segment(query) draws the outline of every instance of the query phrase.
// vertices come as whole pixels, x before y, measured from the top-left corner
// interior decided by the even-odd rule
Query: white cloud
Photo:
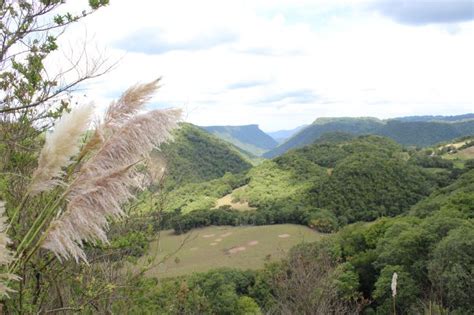
[[[88,96],[104,104],[132,84],[162,76],[164,85],[154,100],[156,106],[182,106],[188,111],[188,121],[201,125],[258,123],[266,130],[290,128],[309,122],[320,116],[367,116],[388,117],[419,114],[456,114],[474,111],[474,93],[472,87],[474,67],[473,21],[440,26],[435,24],[412,26],[398,23],[368,8],[373,1],[292,1],[288,0],[266,1],[178,1],[168,2],[145,0],[131,2],[114,0],[107,8],[102,9],[69,30],[66,36],[72,41],[84,35],[84,30],[93,35],[99,47],[104,47],[113,58],[122,58],[117,69],[88,85]],[[150,35],[141,38],[135,36],[144,30]],[[305,95],[281,97],[299,91]],[[128,45],[124,41],[131,38],[140,39]],[[245,88],[234,88],[240,84]]]

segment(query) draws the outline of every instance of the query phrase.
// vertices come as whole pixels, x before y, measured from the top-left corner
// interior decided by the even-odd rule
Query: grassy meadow
[[[152,257],[158,265],[148,271],[147,275],[160,278],[172,277],[199,272],[204,272],[214,268],[225,267],[233,267],[243,269],[257,269],[263,267],[265,262],[278,260],[284,257],[291,247],[302,242],[312,242],[321,238],[322,234],[303,226],[290,224],[280,224],[282,225],[233,227],[221,226],[215,226],[199,229],[180,235],[176,235],[170,230],[161,232],[159,239],[153,242],[147,255],[141,258],[142,263]],[[163,263],[158,263],[165,257],[175,252],[182,245],[180,249],[176,254],[172,255]]]

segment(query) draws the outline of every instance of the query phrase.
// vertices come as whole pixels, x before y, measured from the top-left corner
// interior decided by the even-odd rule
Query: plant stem
[[[13,223],[20,212],[21,209],[23,208],[27,201],[29,196],[29,195],[28,191],[23,197],[20,203],[14,210],[12,215],[10,219],[11,224],[9,225],[8,226],[5,232],[6,233],[8,232]]]
[[[68,191],[67,189],[55,202],[51,201],[44,210],[40,214],[33,223],[31,227],[23,238],[20,244],[17,249],[17,255],[18,259],[14,263],[9,270],[10,273],[15,273],[17,268],[20,264],[24,264],[28,261],[21,261],[24,256],[26,250],[36,238],[39,233],[44,226],[54,215],[57,208],[62,201],[65,197]],[[46,230],[43,236],[47,235]],[[28,255],[28,260],[30,256],[32,255]]]

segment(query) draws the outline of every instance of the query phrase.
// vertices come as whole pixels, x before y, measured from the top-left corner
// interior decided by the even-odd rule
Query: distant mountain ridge
[[[308,126],[308,125],[305,124],[292,129],[286,130],[280,130],[272,132],[265,132],[269,135],[279,143],[283,143],[286,140],[291,137],[298,132],[304,128]]]
[[[435,121],[450,122],[461,121],[474,119],[474,113],[469,113],[467,114],[450,116],[434,115],[414,116],[410,116],[394,118],[396,120],[408,122],[431,122]]]
[[[343,132],[358,135],[371,134],[389,137],[403,145],[422,146],[426,146],[468,135],[474,134],[474,119],[470,119],[474,114],[467,114],[456,116],[431,116],[409,117],[384,120],[370,117],[352,118],[347,117],[339,118],[318,118],[311,124],[277,147],[265,153],[263,156],[267,158],[272,158],[280,155],[291,149],[298,148],[312,143],[324,134],[330,132]]]
[[[261,156],[264,153],[274,148],[279,144],[274,139],[264,132],[255,124],[250,125],[236,126],[202,126],[201,128],[210,133],[250,153],[257,156]]]

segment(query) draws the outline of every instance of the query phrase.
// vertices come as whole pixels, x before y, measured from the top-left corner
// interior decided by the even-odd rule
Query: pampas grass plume
[[[104,123],[105,127],[114,127],[121,126],[124,122],[138,113],[151,98],[153,94],[158,88],[159,79],[145,84],[138,84],[131,87],[124,92],[118,101],[112,102],[108,108],[105,116]]]
[[[398,276],[396,272],[394,272],[392,277],[391,286],[392,293],[392,297],[395,297],[397,294],[397,282]]]
[[[95,149],[104,143],[105,139],[112,134],[130,119],[134,117],[152,97],[159,87],[158,82],[159,84],[160,78],[145,84],[138,84],[127,89],[117,101],[113,101],[109,106],[106,112],[105,117],[102,123],[99,123],[93,135],[81,152],[81,155],[85,155],[88,152]]]
[[[6,232],[8,226],[7,221],[5,214],[5,206],[3,201],[0,201],[0,267],[4,266],[8,266],[14,259],[13,254],[7,247],[10,242],[10,240]],[[7,287],[6,283],[3,282],[6,280],[18,280],[19,278],[14,275],[6,273],[0,273],[0,297],[4,296],[8,296],[8,292],[13,292],[13,290]]]
[[[135,190],[141,188],[141,175],[136,169],[135,165],[146,158],[153,149],[171,138],[171,130],[177,127],[177,123],[181,116],[181,109],[156,110],[138,115],[136,113],[137,104],[149,99],[158,86],[154,82],[127,90],[118,103],[111,103],[115,108],[109,110],[105,120],[120,122],[110,124],[112,130],[97,149],[93,156],[82,165],[73,183],[68,189],[66,210],[56,219],[51,224],[42,247],[54,252],[59,259],[73,259],[87,262],[83,247],[83,242],[95,243],[100,242],[107,242],[106,231],[108,227],[108,220],[112,218],[120,218],[125,215],[121,207],[124,203],[133,198]],[[131,102],[131,108],[127,109],[126,103]]]
[[[62,176],[62,169],[71,163],[71,158],[79,152],[80,138],[88,128],[93,110],[93,105],[75,107],[71,112],[63,114],[56,124],[54,130],[46,135],[45,143],[39,157],[38,166],[33,175],[30,191],[33,194],[49,190],[61,183],[59,177]]]

